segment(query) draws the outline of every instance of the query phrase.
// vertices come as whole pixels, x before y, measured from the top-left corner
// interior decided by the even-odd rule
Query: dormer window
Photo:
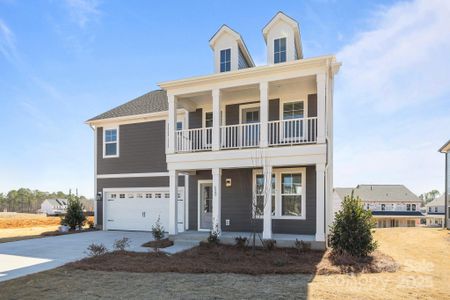
[[[220,51],[220,72],[227,72],[231,70],[231,49],[225,49]]]
[[[286,38],[280,38],[274,40],[274,63],[279,63],[286,62]]]

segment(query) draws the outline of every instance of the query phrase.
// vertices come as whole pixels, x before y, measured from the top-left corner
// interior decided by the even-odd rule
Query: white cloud
[[[76,22],[83,29],[89,21],[97,20],[101,13],[99,9],[99,2],[96,0],[65,0],[66,4],[69,10],[72,20]]]
[[[362,105],[367,105],[379,111],[395,112],[406,106],[419,105],[449,93],[450,63],[449,55],[450,51],[450,0],[419,0],[412,2],[401,2],[389,8],[383,8],[376,12],[371,23],[375,27],[371,30],[360,33],[355,41],[341,50],[337,56],[344,64],[340,75],[343,85],[339,92],[343,95],[353,95],[349,101]]]
[[[390,7],[382,7],[374,13],[370,23],[371,28],[358,34],[355,39],[338,53],[338,60],[344,63],[337,77],[335,99],[336,136],[335,141],[335,186],[354,186],[359,183],[403,183],[418,194],[436,188],[442,192],[444,179],[444,157],[436,151],[450,136],[450,1],[442,0],[418,0],[409,2],[400,2]]]
[[[17,59],[17,53],[15,45],[15,40],[13,32],[10,29],[2,19],[0,19],[0,52],[7,60],[12,61],[16,61]]]

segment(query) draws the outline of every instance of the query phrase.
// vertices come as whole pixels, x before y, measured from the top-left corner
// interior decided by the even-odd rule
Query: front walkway
[[[147,252],[149,248],[140,247],[142,244],[153,239],[151,232],[134,232],[112,231],[96,231],[83,233],[33,239],[4,243],[0,244],[0,282],[34,273],[43,271],[58,267],[70,262],[78,260],[87,256],[87,247],[93,243],[99,244],[101,243],[111,250],[115,241],[124,237],[130,238],[130,251]]]

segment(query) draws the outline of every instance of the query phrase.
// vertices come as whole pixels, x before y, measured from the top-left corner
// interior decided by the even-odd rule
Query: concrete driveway
[[[142,244],[151,240],[153,235],[149,232],[100,231],[90,232],[51,237],[40,238],[6,243],[0,243],[0,282],[38,272],[58,267],[70,262],[78,260],[87,256],[86,250],[89,245],[93,243],[103,243],[108,249],[112,249],[115,240],[127,237],[130,239],[130,251],[137,251],[146,252],[150,249],[141,247]]]

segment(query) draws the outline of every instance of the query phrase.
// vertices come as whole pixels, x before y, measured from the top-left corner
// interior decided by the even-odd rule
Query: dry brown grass
[[[342,275],[324,276],[316,276],[313,281],[309,284],[308,293],[311,298],[320,299],[450,299],[450,231],[440,229],[420,227],[416,228],[398,228],[376,229],[375,238],[379,243],[379,251],[389,255],[400,264],[400,270],[394,273],[362,274],[355,276]]]
[[[44,215],[30,214],[13,214],[9,213],[7,214],[0,214],[0,229],[22,228],[26,228],[44,226],[59,225],[61,218],[59,217],[48,217]]]
[[[42,237],[41,234],[49,232],[55,232],[60,224],[61,217],[48,217],[44,215],[15,213],[2,213],[0,215],[0,243]],[[89,216],[88,219],[93,221],[93,217]]]

